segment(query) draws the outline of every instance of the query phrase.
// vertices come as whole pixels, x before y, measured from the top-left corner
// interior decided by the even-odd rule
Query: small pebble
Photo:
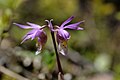
[[[40,73],[38,76],[38,78],[44,80],[45,78],[45,74],[44,73]]]
[[[33,61],[33,67],[36,69],[40,69],[41,67],[41,63],[42,57],[40,55],[39,57],[35,57]]]
[[[24,67],[25,66],[26,67],[30,66],[32,62],[31,58],[27,57],[23,60]]]
[[[64,80],[72,80],[72,75],[70,73],[66,73],[65,75],[64,73]]]

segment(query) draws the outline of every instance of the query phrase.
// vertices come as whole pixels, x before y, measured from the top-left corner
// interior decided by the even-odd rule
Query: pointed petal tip
[[[84,28],[81,28],[81,30],[84,30]]]
[[[29,22],[26,22],[28,25],[32,23]]]
[[[80,27],[76,30],[83,30],[85,29]]]
[[[17,23],[12,23],[15,24]]]
[[[76,16],[71,16],[71,18],[74,18]]]
[[[86,21],[84,20],[80,22],[82,22],[82,23]]]
[[[85,22],[85,20],[81,21],[78,22],[79,25]]]
[[[72,16],[67,19],[71,20],[76,17],[74,16]]]
[[[22,44],[23,44],[23,42],[19,43]]]
[[[25,22],[28,23],[32,23],[30,22]]]
[[[13,23],[13,24],[18,26],[20,24],[16,23]]]
[[[48,22],[48,20],[44,20],[47,22]]]
[[[24,39],[23,41],[19,44],[23,44],[24,43]]]
[[[50,19],[50,21],[53,21],[53,19]]]
[[[47,22],[49,22],[49,20],[44,20]],[[50,21],[53,21],[53,19],[50,19]]]
[[[50,21],[49,20],[45,20],[46,23],[47,21],[48,25]]]
[[[42,25],[40,29],[42,29],[46,27],[48,25],[43,25],[43,27]]]

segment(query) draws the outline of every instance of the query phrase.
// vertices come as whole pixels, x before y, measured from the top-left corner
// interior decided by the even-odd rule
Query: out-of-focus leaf
[[[43,62],[47,65],[50,70],[54,68],[53,67],[55,66],[55,60],[56,62],[55,58],[55,54],[53,53],[51,53],[46,50],[43,52]]]
[[[118,75],[120,72],[120,64],[116,64],[114,67],[114,71],[115,71],[117,77],[117,73]],[[119,78],[120,80],[120,75]],[[117,78],[117,80],[118,80],[118,79]]]
[[[20,5],[20,2],[21,4],[23,0],[0,0],[0,7],[4,9],[8,8],[15,9]]]
[[[78,10],[77,0],[63,0],[65,1],[57,0],[58,1],[54,0],[41,0],[39,1],[40,9],[40,14],[45,15],[47,16],[45,17],[56,19],[58,21],[62,20],[69,17],[70,16]]]
[[[115,16],[116,19],[119,20],[120,20],[120,12],[117,12]]]
[[[4,10],[0,10],[1,11],[0,16],[0,35],[1,37],[1,33],[4,31],[2,30],[7,30],[9,26],[11,20],[12,12],[10,9],[6,9]],[[2,36],[3,36],[3,35],[2,34]]]
[[[114,12],[112,11],[116,10],[114,9],[114,5],[111,3],[104,4],[102,0],[94,0],[92,4],[93,6],[93,12],[94,12],[96,16],[105,16],[110,14]]]

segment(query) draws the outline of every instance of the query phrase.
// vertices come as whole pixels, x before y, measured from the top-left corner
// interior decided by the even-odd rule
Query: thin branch
[[[18,80],[31,80],[26,78],[25,78],[14,72],[0,65],[0,72],[1,72],[12,77],[17,79]]]

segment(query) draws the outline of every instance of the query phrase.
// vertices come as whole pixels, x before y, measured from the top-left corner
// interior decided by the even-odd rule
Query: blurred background
[[[25,43],[21,44],[22,38],[29,30],[24,30],[20,28],[17,26],[13,25],[13,22],[21,23],[22,24],[26,24],[26,22],[30,22],[41,25],[46,24],[45,20],[48,19],[54,19],[53,23],[56,25],[59,25],[68,18],[74,14],[75,18],[71,23],[77,22],[85,19],[85,23],[80,26],[84,28],[84,30],[82,31],[75,31],[67,30],[71,33],[71,38],[68,42],[69,49],[68,53],[68,57],[67,57],[60,55],[60,57],[64,73],[64,79],[67,80],[120,80],[120,0],[62,0],[7,0],[0,0],[0,80],[57,80],[57,76],[58,70],[56,66],[56,63],[54,51],[51,39],[49,30],[45,28],[45,30],[48,34],[48,39],[46,44],[42,53],[36,56],[35,54],[36,48],[35,43],[36,45],[36,40],[31,41],[31,40],[26,41]]]

